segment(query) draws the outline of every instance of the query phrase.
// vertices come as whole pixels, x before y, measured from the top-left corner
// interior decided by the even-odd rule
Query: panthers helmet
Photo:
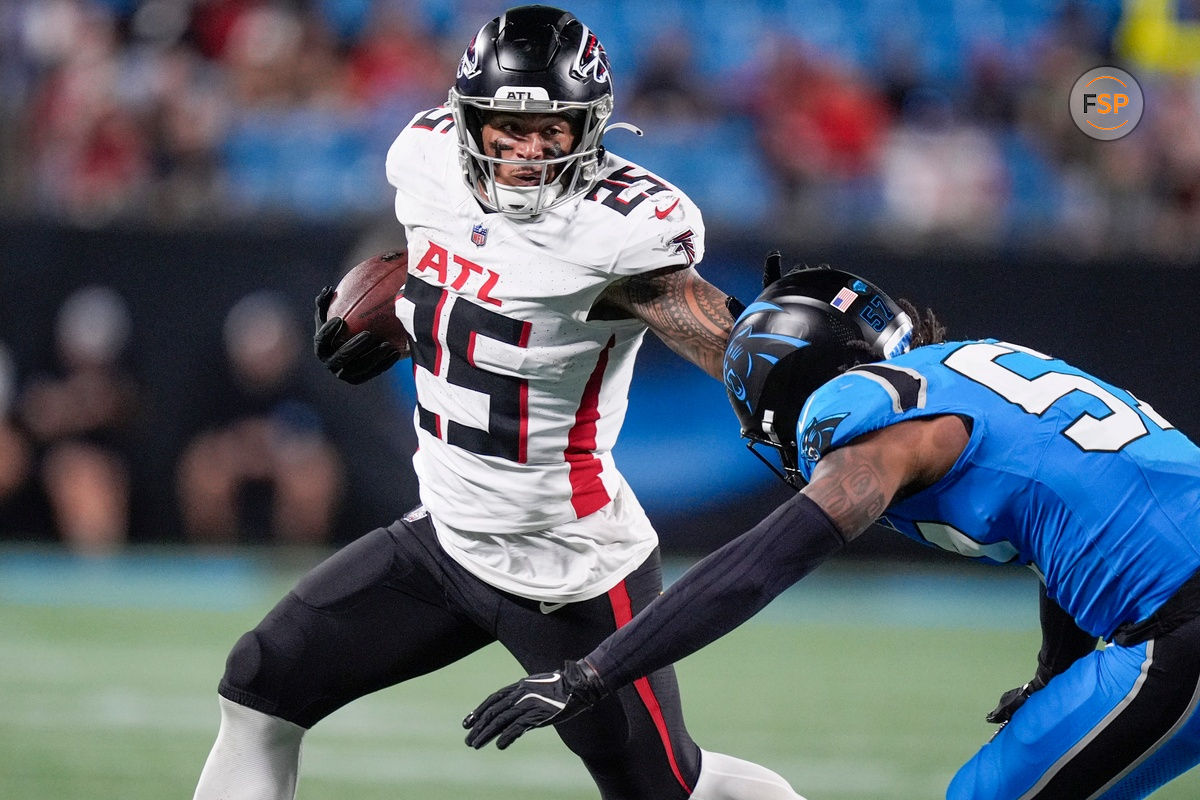
[[[601,142],[605,126],[613,110],[613,90],[607,55],[596,36],[570,12],[546,6],[533,5],[513,8],[483,26],[463,53],[448,101],[457,126],[460,163],[466,184],[485,207],[517,217],[533,217],[590,189],[597,178],[604,152]],[[533,162],[543,168],[540,185],[516,187],[498,184],[495,178],[496,166],[519,163],[528,167],[531,162],[489,156],[482,147],[482,127],[488,113],[496,110],[545,114],[560,114],[567,118],[577,139],[571,154]],[[555,170],[554,180],[546,179]]]
[[[805,402],[816,389],[854,364],[887,359],[908,351],[912,340],[913,321],[887,294],[866,280],[847,272],[825,268],[796,269],[769,285],[735,322],[724,354],[723,373],[728,397],[752,449],[755,444],[765,444],[780,451],[787,482],[798,487],[797,426]]]

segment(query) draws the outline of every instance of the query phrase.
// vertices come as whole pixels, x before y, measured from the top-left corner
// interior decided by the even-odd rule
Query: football
[[[407,275],[407,251],[390,251],[369,258],[356,265],[344,275],[336,287],[328,308],[327,317],[338,316],[344,320],[351,336],[368,329],[399,348],[403,357],[410,356],[410,344],[407,333],[394,311],[395,300],[403,291]]]

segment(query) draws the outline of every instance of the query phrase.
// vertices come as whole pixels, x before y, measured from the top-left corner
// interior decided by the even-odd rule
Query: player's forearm
[[[693,363],[706,373],[718,380],[723,380],[723,358],[725,341],[712,341],[707,338],[687,340],[670,339],[660,333],[659,335],[671,350],[684,359]]]
[[[723,380],[722,367],[724,350],[735,318],[728,306],[728,295],[702,278],[693,268],[679,270],[634,278],[619,285],[609,297],[610,301],[640,319],[675,352],[719,380]]]
[[[703,559],[631,621],[585,657],[610,691],[693,653],[746,621],[792,584],[801,579],[845,543],[843,536],[819,506],[806,496],[799,493],[750,530]]]
[[[661,302],[649,307],[643,318],[655,333],[675,352],[718,380],[723,380],[723,355],[734,320],[726,304],[727,295],[698,276],[690,276],[678,288],[676,296],[668,296]]]

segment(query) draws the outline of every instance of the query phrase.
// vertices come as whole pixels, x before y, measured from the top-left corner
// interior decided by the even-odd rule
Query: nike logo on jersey
[[[568,604],[566,603],[548,603],[543,601],[539,603],[539,610],[544,614],[550,614]]]
[[[677,197],[674,202],[665,209],[660,209],[656,207],[654,212],[657,219],[662,220],[667,218],[679,204],[680,200]]]

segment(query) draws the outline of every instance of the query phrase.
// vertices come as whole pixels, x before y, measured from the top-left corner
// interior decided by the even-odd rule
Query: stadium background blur
[[[70,759],[49,695],[74,696],[41,670],[55,659],[85,660],[148,623],[155,642],[134,645],[140,670],[162,658],[208,699],[230,638],[325,547],[345,542],[417,502],[409,462],[412,376],[403,366],[360,388],[331,379],[308,353],[311,297],[367,254],[402,245],[381,163],[388,144],[415,111],[443,102],[462,47],[505,3],[470,0],[7,0],[0,4],[0,689],[25,699],[7,728],[0,726],[0,752],[34,753],[48,765],[0,772],[3,797],[140,795],[91,762],[56,785],[52,776]],[[1200,434],[1192,298],[1200,295],[1200,6],[1186,0],[581,0],[565,4],[600,36],[613,63],[618,118],[645,130],[644,138],[615,130],[606,141],[612,150],[664,175],[700,203],[708,226],[709,253],[700,269],[712,282],[749,300],[766,250],[782,246],[789,261],[833,262],[938,310],[955,335],[1009,338],[1063,357],[1129,388],[1194,438]],[[759,518],[787,492],[737,442],[735,423],[719,387],[648,339],[633,390],[619,461],[675,557],[695,557]],[[977,658],[964,649],[926,642],[948,685],[978,679],[981,697],[968,712],[947,698],[937,706],[976,716],[1030,667],[1035,610],[1019,621],[982,625]],[[1146,94],[1145,113],[1134,133],[1116,142],[1094,142],[1074,127],[1066,106],[1071,83],[1089,67],[1115,63],[1134,74]],[[834,756],[796,785],[819,798],[928,795],[959,755],[915,783],[860,775],[864,789],[845,788],[850,767]],[[745,743],[756,751],[782,737],[797,760],[838,735],[748,716]],[[944,559],[884,535],[864,536],[845,560],[886,556],[961,577]],[[184,707],[202,718],[165,772],[181,787],[193,779],[215,726],[212,707]],[[924,642],[895,616],[858,623],[834,582],[806,594],[847,611],[847,626],[878,623],[872,641]],[[129,663],[119,659],[81,667],[78,693],[95,700],[107,668],[117,682]],[[721,662],[698,661],[704,696],[721,697]],[[484,761],[516,785],[514,796],[539,797],[517,768]],[[1027,653],[990,655],[988,641],[1022,638]],[[961,607],[1009,609],[990,587]],[[929,726],[969,744],[983,728]],[[275,365],[238,371],[238,347]],[[862,585],[891,598],[895,583],[886,573]],[[759,646],[780,617],[739,635]],[[838,628],[804,634],[846,648]],[[902,692],[931,661],[893,677]],[[212,512],[234,497],[243,513],[236,520]],[[494,687],[486,666],[475,668],[480,692]],[[163,657],[157,647],[175,637],[182,647]],[[308,515],[281,516],[279,498]],[[863,752],[891,746],[881,740],[852,745]],[[893,710],[921,727],[915,707]]]

